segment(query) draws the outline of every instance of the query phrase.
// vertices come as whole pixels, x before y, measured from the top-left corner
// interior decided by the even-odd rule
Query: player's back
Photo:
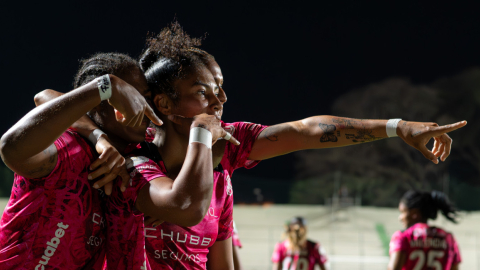
[[[452,265],[459,263],[461,260],[457,244],[452,234],[447,232],[440,228],[436,227],[431,227],[424,223],[418,223],[405,230],[402,234],[401,239],[399,244],[402,246],[401,250],[407,252],[407,261],[402,269],[409,270],[447,270],[451,269]]]

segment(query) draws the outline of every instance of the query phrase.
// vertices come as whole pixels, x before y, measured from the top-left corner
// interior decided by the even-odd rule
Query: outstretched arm
[[[188,145],[186,157],[178,176],[174,180],[168,177],[162,177],[154,179],[143,186],[139,191],[135,205],[137,209],[155,220],[166,221],[182,226],[190,227],[199,223],[204,217],[207,212],[211,202],[213,186],[213,170],[211,144],[209,148],[203,143],[193,141]],[[224,137],[227,133],[221,126],[220,120],[213,115],[202,114],[197,116],[193,119],[193,123],[188,119],[170,115],[168,118],[174,122],[178,122],[183,125],[190,125],[191,130],[196,129],[211,133],[211,139],[214,143],[219,137]],[[235,144],[236,140],[232,137],[230,141]]]
[[[56,148],[53,143],[72,123],[101,102],[96,80],[93,81],[58,98],[42,105],[32,110],[4,134],[0,141],[0,153],[5,164],[18,174],[30,178],[36,178],[48,175],[56,165],[57,153]],[[148,105],[143,97],[131,86],[114,75],[109,75],[112,86],[112,95],[109,101],[113,106],[123,113],[126,119],[120,120],[127,125],[137,125],[133,120],[143,113]],[[153,114],[153,110],[146,110]],[[158,118],[151,116],[156,120]]]
[[[306,149],[314,149],[346,146],[361,143],[370,142],[382,139],[387,138],[386,127],[387,120],[372,120],[358,119],[330,116],[316,116],[300,120],[271,126],[262,131],[253,146],[249,159],[254,160],[263,160],[295,151]],[[446,133],[467,125],[465,120],[454,124],[439,127],[436,123],[428,123],[404,121],[399,121],[397,128],[397,133],[406,143],[420,151],[425,157],[435,163],[438,163],[438,156],[442,161],[446,159],[450,153],[452,140]],[[432,151],[428,150],[425,146],[431,138],[435,138],[435,144]]]
[[[233,260],[232,245],[232,239],[231,237],[227,239],[222,241],[216,241],[209,249],[207,264],[207,269],[212,270],[234,270]]]
[[[390,260],[388,266],[388,270],[401,270],[406,261],[407,257],[405,252],[401,251],[403,252],[393,252],[390,257]]]

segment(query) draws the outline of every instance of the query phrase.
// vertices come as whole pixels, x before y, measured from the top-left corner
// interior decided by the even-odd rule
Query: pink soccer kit
[[[11,196],[0,221],[0,269],[102,269],[105,256],[105,224],[104,213],[101,207],[101,191],[92,188],[92,183],[87,179],[89,166],[93,161],[95,157],[90,146],[78,134],[71,130],[66,130],[55,142],[58,154],[58,160],[55,168],[48,176],[36,179],[29,179],[15,174]]]
[[[139,190],[149,181],[164,176],[167,172],[161,159],[156,162],[143,156],[138,156],[133,158],[134,169],[131,171],[132,183],[122,195],[117,187],[107,203],[108,237],[108,244],[107,264],[109,269],[206,269],[206,265],[208,250],[216,241],[222,241],[231,237],[232,233],[233,192],[230,178],[234,170],[241,167],[251,168],[256,165],[259,161],[249,161],[248,157],[255,140],[265,126],[242,122],[231,124],[223,124],[225,129],[241,142],[241,146],[236,146],[229,143],[226,144],[224,156],[218,167],[214,169],[214,183],[212,199],[207,215],[199,224],[191,227],[183,227],[165,222],[155,228],[143,225],[143,214],[137,211],[134,206]],[[153,144],[141,143],[142,149],[155,147]]]
[[[295,270],[314,270],[315,265],[324,265],[327,259],[319,244],[311,241],[307,240],[307,245],[306,249],[298,252],[294,252],[290,251],[287,247],[287,240],[276,244],[272,257],[272,263],[282,263],[282,269]]]
[[[398,231],[393,234],[390,244],[390,254],[397,252],[405,252],[407,255],[407,260],[402,269],[421,269],[425,270],[430,269],[440,269],[447,270],[451,269],[452,265],[457,264],[461,262],[461,258],[458,246],[452,234],[436,227],[431,227],[424,223],[418,223],[403,231]]]

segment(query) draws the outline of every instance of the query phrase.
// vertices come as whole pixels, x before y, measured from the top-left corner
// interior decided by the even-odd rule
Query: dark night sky
[[[251,2],[229,1],[188,4],[184,1],[113,1],[109,4],[96,1],[64,1],[52,4],[41,1],[7,1],[1,1],[0,8],[2,94],[0,110],[2,117],[0,128],[2,134],[32,108],[34,94],[46,88],[67,91],[71,89],[73,76],[78,66],[78,60],[98,51],[118,51],[137,57],[143,48],[147,32],[157,32],[176,16],[187,32],[196,37],[208,33],[203,48],[215,56],[223,71],[228,99],[224,114],[225,121],[248,121],[269,125],[321,114],[329,114],[332,101],[347,91],[394,76],[409,77],[415,83],[428,83],[440,77],[453,75],[465,69],[480,65],[480,17],[476,6],[447,5],[373,3],[329,1],[319,1],[315,4],[304,4],[300,1],[257,1]],[[293,168],[293,158],[288,156],[265,162],[251,171],[250,175],[287,179],[293,176],[293,170],[278,170],[279,166]]]

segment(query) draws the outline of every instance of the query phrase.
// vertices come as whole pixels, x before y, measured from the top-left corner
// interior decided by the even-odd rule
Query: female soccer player
[[[272,270],[287,270],[291,269],[302,270],[314,270],[317,264],[321,270],[325,270],[325,263],[327,259],[324,251],[318,243],[311,241],[307,239],[307,229],[305,219],[302,217],[295,217],[285,225],[285,234],[286,240],[277,244],[274,249],[272,257],[273,266]]]
[[[251,168],[261,160],[304,149],[344,146],[386,138],[397,134],[407,143],[422,152],[426,158],[437,164],[439,156],[443,161],[450,153],[451,140],[445,133],[464,126],[465,122],[439,127],[434,123],[424,123],[395,120],[391,121],[383,120],[365,120],[328,116],[315,116],[303,120],[275,125],[270,127],[245,122],[225,123],[224,128],[241,142],[238,148],[225,140],[217,142],[212,150],[214,171],[214,190],[210,208],[206,216],[198,225],[191,227],[181,226],[166,222],[154,228],[145,227],[146,260],[149,267],[171,269],[233,269],[231,236],[233,199],[230,178],[234,170],[241,167]],[[221,118],[224,104],[227,100],[223,87],[223,78],[220,68],[212,56],[197,48],[199,41],[188,37],[177,23],[169,29],[165,29],[155,38],[150,39],[148,48],[144,53],[140,62],[152,90],[152,98],[154,107],[165,123],[158,131],[153,143],[157,147],[142,147],[151,156],[156,156],[158,166],[149,171],[142,170],[145,164],[139,163],[135,165],[135,175],[147,182],[157,174],[162,173],[174,179],[182,166],[188,141],[188,130],[183,129],[179,123],[187,122],[196,115],[206,113]],[[428,150],[425,145],[432,137],[436,140],[433,152]],[[136,202],[136,208],[142,210],[149,206]]]
[[[439,209],[449,221],[456,223],[456,211],[444,193],[436,191],[429,192],[409,191],[401,198],[399,205],[400,214],[399,219],[405,228],[405,231],[398,231],[393,234],[390,244],[390,260],[388,270],[420,270],[424,269],[447,270],[458,270],[461,259],[460,253],[456,242],[452,234],[441,229],[427,224],[428,219],[435,220]]]
[[[142,120],[145,114],[156,123],[161,124],[141,94],[148,88],[145,78],[136,61],[127,56],[118,54],[98,54],[88,60],[96,65],[94,69],[90,69],[82,78],[77,77],[76,89],[53,101],[33,109],[2,136],[0,153],[4,161],[16,174],[11,196],[0,222],[0,262],[3,269],[102,269],[105,253],[105,229],[104,214],[100,204],[100,193],[92,187],[87,178],[89,168],[95,157],[91,146],[77,133],[69,128],[73,122],[88,112],[111,136],[111,140],[143,141],[146,127]],[[112,106],[124,115],[123,124],[114,120]]]

